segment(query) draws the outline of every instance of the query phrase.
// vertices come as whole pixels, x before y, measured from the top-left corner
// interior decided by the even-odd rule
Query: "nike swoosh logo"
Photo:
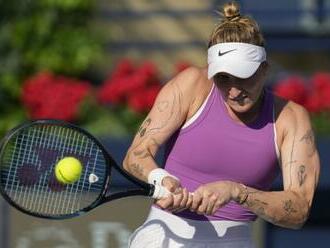
[[[237,49],[231,49],[233,50],[229,50],[225,52],[221,53],[221,51],[219,51],[218,56],[222,56],[228,53],[236,50]]]

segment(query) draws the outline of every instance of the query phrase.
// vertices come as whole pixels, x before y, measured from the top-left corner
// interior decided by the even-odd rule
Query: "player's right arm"
[[[179,129],[186,120],[192,107],[194,104],[195,97],[201,75],[201,71],[197,68],[191,67],[182,72],[166,84],[163,87],[159,93],[151,110],[137,132],[124,160],[123,165],[128,172],[138,178],[144,181],[148,181],[148,176],[150,172],[158,167],[155,161],[155,156],[159,148],[175,131]],[[182,190],[178,181],[170,177],[165,177],[161,184],[165,185],[172,193],[179,189]]]

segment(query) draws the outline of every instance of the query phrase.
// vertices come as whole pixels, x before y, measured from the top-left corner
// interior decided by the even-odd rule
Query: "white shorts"
[[[152,207],[148,217],[144,224],[137,229],[131,236],[129,242],[129,248],[178,248],[180,247],[189,248],[256,248],[255,247],[252,241],[251,222],[225,221],[200,221],[187,219],[179,217],[155,207]]]

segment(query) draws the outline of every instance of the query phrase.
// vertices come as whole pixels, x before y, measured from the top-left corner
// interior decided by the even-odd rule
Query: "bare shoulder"
[[[276,128],[280,131],[280,135],[284,136],[289,132],[297,131],[300,129],[311,129],[310,117],[308,111],[301,105],[291,101],[286,100],[275,95],[275,106],[276,124]]]
[[[213,85],[212,81],[207,78],[207,72],[206,68],[202,68],[191,66],[180,73],[168,83],[170,84],[175,84],[179,88],[182,93],[185,100],[189,102],[188,106],[187,111],[186,119],[189,119],[200,107],[204,101],[207,97]]]
[[[178,84],[181,88],[185,90],[192,91],[200,92],[200,90],[204,90],[209,86],[207,85],[211,85],[211,81],[207,79],[206,74],[207,76],[206,71],[204,68],[200,68],[195,66],[191,66],[181,72],[168,83],[174,83]]]

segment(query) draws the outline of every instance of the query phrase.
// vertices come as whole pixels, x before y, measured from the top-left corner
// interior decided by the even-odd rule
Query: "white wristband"
[[[160,168],[156,168],[149,173],[148,178],[148,182],[149,184],[158,185],[162,186],[162,181],[164,178],[168,176],[173,178],[178,181],[180,180],[176,177],[172,175],[165,170]]]

